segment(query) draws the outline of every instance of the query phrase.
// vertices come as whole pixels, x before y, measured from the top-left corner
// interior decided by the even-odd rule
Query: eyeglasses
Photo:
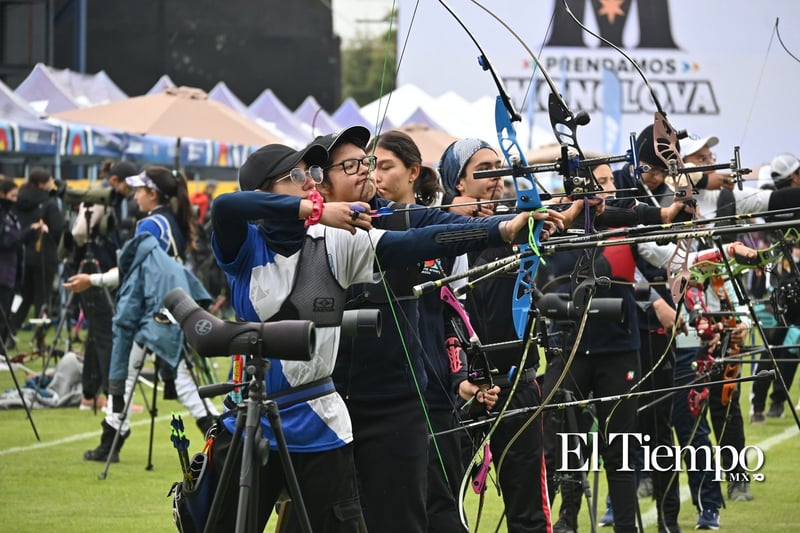
[[[312,166],[307,169],[303,169],[298,167],[293,168],[289,173],[275,180],[275,183],[287,179],[291,179],[292,182],[297,185],[301,185],[305,184],[306,178],[310,177],[316,185],[323,182],[323,169],[318,166]]]
[[[369,156],[366,156],[362,158],[356,158],[346,159],[338,163],[330,165],[324,169],[327,170],[340,165],[346,175],[353,175],[358,173],[362,164],[367,167],[368,171],[371,172],[376,166],[377,157],[373,155]]]

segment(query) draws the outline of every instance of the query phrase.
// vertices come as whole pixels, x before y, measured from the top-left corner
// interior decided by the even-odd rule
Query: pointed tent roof
[[[61,112],[78,108],[80,105],[58,79],[55,78],[43,64],[38,63],[14,92],[25,100],[41,115]]]
[[[244,116],[251,117],[251,113],[247,107],[223,81],[219,81],[208,94],[209,100],[217,101],[230,107]]]
[[[339,131],[343,128],[338,125],[320,105],[312,95],[309,95],[295,111],[294,116],[303,121],[310,129],[312,136],[325,135]]]
[[[435,102],[433,97],[415,85],[411,84],[404,84],[388,94],[384,95],[380,98],[362,107],[362,114],[371,119],[375,117],[386,115],[395,124],[401,124],[406,123],[406,119],[418,108],[431,109]]]
[[[353,98],[350,97],[345,100],[333,114],[332,118],[335,122],[343,127],[348,127],[358,125],[366,127],[374,135],[375,123],[371,123],[361,112],[361,109]],[[392,129],[391,126],[385,127],[382,129]]]
[[[426,126],[432,130],[446,131],[444,127],[443,127],[435,120],[422,108],[418,107],[402,124],[404,126],[414,124]]]
[[[311,139],[310,132],[306,131],[302,127],[301,123],[274,93],[271,89],[265,89],[250,105],[248,109],[255,117],[273,125],[277,129],[282,132],[288,137],[296,141],[300,144],[307,144]]]
[[[104,71],[93,74],[84,74],[65,69],[56,69],[39,63],[32,70],[26,78],[16,89],[16,93],[27,101],[41,114],[60,112],[72,109],[124,100],[128,96],[112,81]]]
[[[58,139],[57,128],[38,119],[38,113],[0,80],[0,131],[0,152],[47,154],[52,154],[56,152]]]
[[[155,94],[163,92],[166,88],[172,88],[176,87],[176,85],[167,74],[161,76],[146,94]]]
[[[0,116],[7,120],[27,122],[35,123],[39,122],[39,115],[34,108],[29,105],[24,99],[15,93],[4,83],[0,79]]]
[[[41,67],[47,69],[54,78],[60,82],[80,105],[84,106],[108,103],[126,99],[127,95],[117,86],[105,72],[101,70],[95,74],[89,74],[81,73],[67,69],[57,69],[46,66]]]

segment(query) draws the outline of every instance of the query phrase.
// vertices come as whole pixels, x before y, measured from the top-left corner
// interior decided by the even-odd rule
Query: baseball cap
[[[109,170],[109,176],[117,176],[123,178],[134,175],[138,173],[138,167],[129,161],[120,161],[111,166]]]
[[[358,146],[365,150],[371,136],[370,132],[366,127],[360,126],[351,126],[339,132],[317,137],[311,142],[309,146],[317,145],[322,147],[329,153],[333,151],[335,147],[344,142],[349,142]]]
[[[800,166],[800,162],[793,154],[782,154],[775,157],[770,164],[771,170],[771,176],[775,182],[775,186],[779,187],[787,181],[791,179],[792,174],[796,172]]]
[[[714,136],[701,137],[695,133],[690,133],[687,138],[681,140],[681,152],[683,157],[690,156],[706,146],[710,148],[716,146],[719,142],[718,137]]]
[[[270,144],[260,148],[249,156],[240,168],[238,175],[239,188],[243,191],[251,191],[261,188],[268,181],[279,177],[287,173],[300,162],[304,161],[309,165],[325,165],[328,156],[327,151],[323,146],[313,144],[300,151],[281,144]]]

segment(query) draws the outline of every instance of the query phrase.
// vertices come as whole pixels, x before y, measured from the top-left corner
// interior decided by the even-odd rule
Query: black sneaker
[[[706,508],[701,511],[698,518],[695,529],[702,530],[718,530],[720,526],[719,521],[719,512],[714,509]]]
[[[562,517],[553,525],[552,529],[552,533],[576,533],[576,528],[574,528]]]
[[[106,462],[108,458],[109,450],[101,446],[93,450],[89,450],[85,452],[83,458],[87,461]],[[112,452],[110,463],[119,463],[119,456],[118,452]]]
[[[763,412],[755,412],[751,415],[750,419],[750,423],[753,425],[764,425],[766,420],[765,416]]]
[[[774,418],[782,418],[784,415],[784,407],[783,403],[779,403],[773,402],[770,407],[766,414],[767,417]]]

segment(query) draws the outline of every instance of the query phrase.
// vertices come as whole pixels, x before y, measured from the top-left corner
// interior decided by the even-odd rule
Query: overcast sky
[[[345,41],[354,38],[359,32],[368,34],[385,32],[388,27],[387,23],[373,22],[365,22],[371,20],[381,20],[391,11],[393,0],[320,0],[332,3],[333,15],[333,30]]]

